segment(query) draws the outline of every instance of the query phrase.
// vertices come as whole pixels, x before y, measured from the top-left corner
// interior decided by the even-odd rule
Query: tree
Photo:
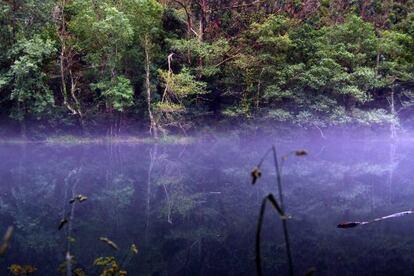
[[[156,110],[158,114],[158,122],[163,128],[174,126],[179,127],[186,134],[186,128],[183,124],[187,121],[182,117],[188,111],[187,109],[191,106],[198,95],[206,94],[206,83],[196,80],[185,67],[180,73],[176,74],[172,72],[171,68],[167,71],[159,70],[161,80],[165,88],[161,100],[156,105]]]
[[[145,88],[147,106],[147,110],[150,122],[149,132],[156,138],[158,137],[158,126],[153,114],[152,105],[152,99],[153,97],[151,79],[151,65],[153,52],[155,51],[155,46],[152,42],[160,36],[161,30],[161,18],[163,10],[161,5],[156,0],[125,0],[125,7],[124,7],[128,14],[127,16],[132,23],[134,34],[134,44],[142,49],[144,53]]]
[[[26,137],[26,128],[25,121],[30,115],[40,118],[54,103],[53,95],[47,84],[47,74],[45,71],[45,67],[55,52],[55,48],[52,41],[47,39],[43,39],[36,35],[34,38],[29,40],[23,39],[17,42],[12,51],[14,61],[9,70],[1,80],[2,86],[7,86],[11,88],[10,99],[14,105],[11,115],[14,119],[18,120],[21,124],[22,135]]]
[[[388,101],[390,106],[390,110],[393,120],[391,121],[390,128],[391,138],[397,138],[397,128],[399,124],[398,111],[403,110],[396,107],[396,87],[397,82],[405,81],[413,79],[414,75],[414,67],[412,63],[412,55],[410,51],[411,47],[413,44],[412,38],[407,34],[401,33],[397,31],[383,31],[381,34],[378,52],[377,64],[378,72],[383,81],[383,86],[385,89],[389,88],[389,92]],[[406,98],[405,103],[401,102],[401,94],[399,98],[402,109],[407,105],[411,105],[414,99],[411,97]]]
[[[72,7],[76,12],[69,24],[70,31],[74,33],[76,37],[76,50],[83,52],[87,52],[86,59],[90,64],[97,77],[93,82],[92,88],[99,89],[102,97],[105,101],[106,110],[110,115],[110,119],[108,131],[110,135],[119,133],[122,112],[128,107],[133,104],[132,89],[130,82],[122,75],[122,60],[128,47],[131,45],[134,33],[130,22],[126,14],[121,9],[123,4],[113,5],[111,1],[96,3],[92,1],[75,1]],[[115,122],[114,113],[118,116]]]
[[[56,32],[59,39],[60,48],[59,61],[59,67],[61,83],[61,92],[63,99],[63,105],[74,115],[78,117],[79,122],[82,134],[84,131],[84,113],[83,113],[81,100],[79,96],[80,92],[79,83],[80,73],[75,71],[77,66],[79,67],[78,63],[79,55],[75,48],[75,42],[73,36],[68,29],[67,9],[73,1],[67,0],[62,0],[55,6],[53,15],[56,27]],[[67,93],[69,89],[70,93]]]
[[[32,129],[43,128],[65,130],[76,128],[85,133],[99,133],[102,125],[109,135],[117,135],[123,131],[148,127],[151,135],[157,137],[160,131],[187,131],[212,119],[232,122],[271,121],[280,124],[305,126],[320,129],[332,125],[390,125],[394,137],[399,124],[411,119],[408,114],[414,98],[412,90],[414,56],[411,50],[414,46],[413,22],[414,2],[385,0],[333,1],[207,0],[102,0],[12,0],[0,2],[0,123],[16,125],[9,115],[13,114],[24,130],[25,120],[39,119]],[[38,55],[29,53],[31,47]]]
[[[364,21],[360,18],[356,16],[349,16],[343,24],[325,27],[320,30],[319,38],[317,38],[315,43],[316,51],[315,55],[309,59],[306,70],[300,77],[302,86],[306,89],[319,94],[321,97],[326,99],[312,107],[313,110],[329,120],[327,122],[336,123],[349,123],[353,122],[360,123],[371,116],[365,116],[360,108],[365,104],[373,100],[372,92],[376,89],[380,87],[381,83],[377,77],[375,68],[376,52],[378,41],[373,25]],[[381,109],[374,111],[367,110],[367,112],[377,112],[378,117],[382,113]],[[331,114],[330,110],[335,110]]]
[[[287,79],[287,70],[291,69],[288,59],[288,55],[295,43],[290,39],[289,32],[295,25],[295,21],[283,16],[277,16],[271,15],[260,23],[253,23],[248,31],[242,41],[244,50],[232,63],[236,72],[239,71],[244,82],[240,97],[241,97],[241,104],[249,103],[248,112],[259,112],[260,107],[266,104],[277,105],[280,100],[294,95],[288,90],[284,90]]]

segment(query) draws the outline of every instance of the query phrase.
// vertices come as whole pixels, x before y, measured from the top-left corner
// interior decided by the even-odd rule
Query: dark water
[[[76,261],[71,268],[81,268],[89,275],[99,275],[102,269],[92,264],[97,257],[114,256],[129,275],[255,275],[255,240],[256,222],[262,198],[270,192],[276,193],[275,176],[270,158],[263,166],[263,176],[255,187],[250,184],[250,171],[273,142],[274,138],[258,139],[244,139],[234,137],[183,145],[120,144],[114,145],[46,145],[38,144],[16,145],[0,145],[0,236],[10,224],[16,228],[10,249],[5,257],[0,257],[0,275],[8,275],[7,267],[13,264],[31,264],[39,268],[35,275],[60,275],[59,266],[65,259],[65,252],[69,249]],[[296,275],[302,275],[311,267],[316,267],[318,275],[414,275],[414,216],[407,216],[346,230],[337,229],[336,224],[345,220],[366,220],[414,208],[414,144],[410,142],[392,143],[385,141],[338,139],[302,139],[298,141],[278,141],[278,149],[281,154],[299,148],[308,148],[309,156],[301,158],[291,156],[284,165],[283,172],[286,207],[291,217],[288,223]],[[281,222],[272,210],[268,208],[263,231],[262,250],[266,275],[286,275],[287,269]],[[76,194],[88,195],[88,201],[71,205],[67,202]],[[117,252],[98,238],[109,237],[121,249]],[[64,216],[73,216],[70,223],[61,230],[57,230],[59,222]],[[130,255],[130,245],[135,242],[140,252],[135,256]],[[68,235],[74,240],[68,243]]]

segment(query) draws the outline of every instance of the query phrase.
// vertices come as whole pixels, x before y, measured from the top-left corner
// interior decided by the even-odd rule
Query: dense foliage
[[[261,120],[291,124],[321,129],[331,125],[376,125],[391,126],[392,132],[411,119],[409,115],[414,98],[412,91],[414,76],[414,4],[412,0],[370,0],[352,1],[330,0],[279,1],[153,0],[12,0],[0,2],[0,124],[13,125],[25,135],[28,128],[32,134],[47,129],[62,131],[74,130],[90,134],[102,129],[113,135],[129,131],[148,129],[155,135],[171,131],[185,131],[201,126],[207,122],[245,122]]]

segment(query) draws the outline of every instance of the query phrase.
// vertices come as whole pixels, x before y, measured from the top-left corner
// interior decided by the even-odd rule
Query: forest
[[[414,0],[226,0],[1,0],[0,5],[0,135],[15,133],[24,137],[42,137],[43,133],[73,133],[79,135],[107,134],[113,136],[129,133],[149,133],[155,137],[170,133],[186,133],[208,127],[222,127],[262,123],[303,127],[320,131],[329,126],[366,126],[390,129],[393,136],[401,129],[410,129],[414,99]]]
[[[414,170],[414,0],[0,0],[0,259],[0,275],[146,275],[150,276],[271,275],[414,275]]]

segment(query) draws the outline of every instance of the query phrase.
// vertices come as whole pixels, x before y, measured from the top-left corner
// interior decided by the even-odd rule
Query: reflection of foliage
[[[168,238],[175,240],[179,240],[183,239],[188,240],[193,242],[198,241],[202,239],[218,241],[223,241],[224,239],[223,233],[223,229],[220,229],[220,225],[210,225],[206,226],[202,225],[201,226],[191,229],[186,230],[180,229],[175,229],[171,230],[169,236],[168,234]]]
[[[182,177],[175,175],[177,176],[163,176],[158,179],[156,183],[158,185],[175,185],[180,183],[183,179]]]
[[[128,186],[124,187],[115,187],[108,190],[103,191],[101,195],[97,197],[97,200],[100,200],[111,206],[115,207],[113,208],[121,209],[125,208],[130,204],[131,198],[134,192],[134,188],[131,186]]]
[[[93,199],[104,204],[105,208],[110,209],[111,215],[115,217],[117,213],[125,208],[130,205],[132,196],[133,196],[135,190],[132,185],[133,181],[131,178],[127,177],[123,174],[118,174],[111,180],[110,184],[106,189],[102,190],[100,194],[95,196]]]
[[[178,194],[174,194],[173,198],[175,203],[174,206],[174,211],[178,213],[180,215],[184,217],[188,216],[193,210],[205,202],[203,198],[203,194],[196,194],[188,195]]]
[[[150,229],[147,243],[144,242],[145,183],[149,157],[139,155],[148,145],[113,147],[112,159],[108,158],[108,152],[97,146],[54,147],[48,148],[35,146],[27,153],[36,161],[48,154],[48,162],[23,162],[20,170],[15,169],[18,163],[0,163],[0,175],[5,179],[0,200],[0,221],[15,226],[16,234],[7,257],[13,260],[20,258],[36,265],[40,275],[55,275],[57,264],[63,260],[59,253],[67,242],[66,236],[61,236],[65,230],[58,232],[56,227],[71,196],[64,197],[65,189],[60,185],[73,165],[78,147],[83,149],[87,158],[77,192],[88,195],[88,201],[77,206],[72,236],[77,242],[71,245],[71,251],[77,258],[79,264],[72,263],[73,275],[78,267],[95,275],[98,269],[93,263],[95,256],[111,256],[112,249],[99,244],[98,237],[103,235],[113,237],[121,248],[132,252],[131,241],[138,242],[140,255],[126,266],[121,251],[114,255],[120,270],[126,268],[131,275],[153,275],[169,273],[176,275],[218,275],[225,273],[233,275],[254,275],[253,266],[254,254],[253,246],[254,226],[251,222],[257,217],[257,209],[246,206],[259,206],[260,197],[274,190],[270,165],[262,167],[263,173],[256,191],[244,188],[248,185],[247,172],[252,160],[256,160],[261,148],[240,147],[242,141],[232,136],[225,142],[210,143],[208,147],[192,145],[159,145],[160,153],[154,165],[151,187]],[[311,148],[311,157],[299,162],[294,159],[283,168],[287,211],[291,217],[292,245],[299,270],[304,271],[314,264],[323,273],[328,266],[334,276],[348,272],[356,274],[361,272],[357,267],[368,260],[380,264],[376,272],[389,275],[397,266],[387,261],[396,260],[404,267],[412,260],[412,236],[407,235],[410,226],[401,222],[398,226],[377,224],[376,229],[367,228],[365,233],[350,232],[343,236],[335,232],[335,224],[340,220],[351,217],[364,219],[383,215],[392,209],[406,209],[414,194],[411,183],[412,169],[409,162],[389,162],[387,148],[369,144],[341,148],[336,144],[320,153],[317,145]],[[275,253],[283,257],[283,242],[275,231],[280,225],[269,216],[263,228],[263,236],[267,241],[262,247],[264,265],[269,274],[283,275],[287,266],[284,258],[274,258]],[[167,188],[172,206],[173,224],[167,223],[165,213],[168,206],[163,185]],[[7,275],[10,264],[0,258],[0,275]],[[388,190],[388,178],[390,170],[395,170],[395,180]],[[402,160],[400,155],[410,155],[412,148],[398,151],[398,160]],[[51,256],[47,262],[37,256]],[[332,259],[336,261],[334,267],[330,266]],[[383,200],[390,195],[390,201]],[[99,272],[105,269],[100,265]]]
[[[29,251],[33,250],[37,251],[41,251],[47,248],[54,248],[57,244],[57,237],[53,230],[43,223],[42,222],[49,217],[48,209],[50,208],[49,202],[53,202],[53,192],[55,188],[54,183],[50,183],[45,176],[40,175],[32,177],[29,188],[24,183],[22,183],[11,190],[12,199],[14,204],[7,203],[3,199],[0,204],[6,208],[2,208],[0,213],[4,212],[10,215],[14,218],[14,224],[17,230],[16,239],[24,239],[21,245],[24,248]],[[30,205],[29,212],[26,208],[28,203]],[[31,193],[26,192],[29,189]]]

